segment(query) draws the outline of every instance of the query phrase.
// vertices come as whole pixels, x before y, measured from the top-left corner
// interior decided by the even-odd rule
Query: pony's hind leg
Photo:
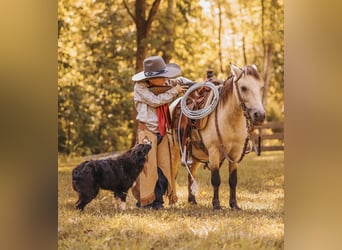
[[[197,205],[197,203],[196,198],[194,194],[192,194],[191,187],[193,183],[193,181],[189,173],[188,176],[188,201],[190,204]]]
[[[241,210],[237,203],[236,196],[237,177],[237,164],[235,163],[229,163],[229,179],[230,193],[230,197],[229,204],[232,210]]]
[[[190,204],[197,205],[196,196],[193,194],[192,193],[191,187],[193,183],[193,182],[192,178],[190,174],[188,174],[188,201]],[[195,178],[196,176],[197,170],[200,164],[201,163],[195,162],[190,166],[190,170],[193,177]]]
[[[175,140],[177,140],[176,138],[172,138],[172,137],[173,136],[168,134],[168,141],[171,154],[170,158],[171,164],[171,181],[172,191],[170,195],[169,196],[169,204],[171,205],[176,203],[178,199],[177,194],[177,189],[176,180],[178,175],[178,171],[180,156],[178,144],[175,144]]]
[[[211,170],[211,183],[213,187],[214,191],[214,194],[212,202],[213,206],[214,209],[216,210],[221,209],[219,198],[219,188],[221,181],[220,179],[219,168],[215,168]]]

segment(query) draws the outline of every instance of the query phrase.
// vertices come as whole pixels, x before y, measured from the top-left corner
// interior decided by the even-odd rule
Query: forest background
[[[247,64],[256,64],[265,81],[263,100],[267,113],[267,121],[282,121],[284,117],[284,11],[283,0],[253,0],[249,1],[237,0],[224,1],[220,0],[211,1],[199,0],[138,0],[134,1],[128,0],[119,1],[107,0],[58,0],[58,153],[68,155],[85,155],[124,150],[131,146],[134,139],[135,113],[133,102],[133,84],[131,77],[137,72],[141,71],[143,59],[150,55],[161,55],[167,63],[172,62],[179,64],[182,69],[182,75],[197,82],[204,81],[207,68],[213,68],[217,78],[224,80],[230,72],[229,62],[241,67]]]

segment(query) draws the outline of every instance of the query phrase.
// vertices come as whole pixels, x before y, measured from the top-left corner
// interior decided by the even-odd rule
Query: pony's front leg
[[[237,177],[237,163],[229,163],[229,179],[230,193],[230,197],[229,204],[232,210],[240,210],[242,209],[238,206],[236,199],[236,195]]]
[[[219,168],[215,168],[211,170],[211,183],[213,187],[214,191],[214,194],[212,202],[214,210],[215,209],[221,209],[219,198],[219,188],[221,181],[220,179]]]

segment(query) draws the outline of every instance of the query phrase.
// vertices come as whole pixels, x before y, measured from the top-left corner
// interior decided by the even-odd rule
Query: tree
[[[86,1],[72,0],[58,0],[58,149],[60,153],[84,155],[126,149],[135,142],[135,112],[133,100],[133,88],[132,75],[142,70],[143,60],[147,55],[162,55],[166,62],[175,62],[182,67],[182,75],[195,81],[203,81],[208,66],[214,68],[219,79],[226,79],[229,73],[229,62],[239,65],[255,63],[266,80],[267,88],[265,102],[269,120],[280,118],[283,101],[284,77],[283,0],[256,0],[246,1],[236,0],[228,1],[170,0],[166,1],[154,0],[124,0],[124,2],[109,0]]]
[[[283,69],[283,59],[281,61],[277,61],[277,57],[281,56],[283,58],[283,28],[283,6],[276,0],[261,0],[261,31],[262,35],[263,55],[263,70],[262,75],[264,79],[265,83],[264,93],[263,98],[263,102],[266,107],[268,106],[268,100],[269,96],[275,95],[275,93],[270,93],[270,89],[274,90],[277,89],[277,91],[283,92],[282,82],[283,84],[283,78],[277,78],[281,81],[278,81],[274,74],[272,76],[272,72],[278,71],[279,63],[282,69]],[[280,75],[284,75],[282,70]]]
[[[124,17],[125,13],[123,8],[109,0],[94,3],[69,0],[60,0],[59,5],[58,76],[58,83],[59,149],[59,153],[90,154],[126,149],[129,144],[131,136],[132,122],[130,114],[133,109],[129,93],[132,93],[132,84],[127,84],[128,79],[135,70],[127,66],[134,56],[133,51],[134,46],[126,42],[130,40],[133,32],[129,32],[129,24],[125,25],[127,21]],[[124,68],[121,67],[124,57],[125,59]]]
[[[151,7],[148,12],[148,14],[146,17],[146,0],[135,0],[135,14],[134,16],[125,0],[123,0],[124,5],[129,15],[132,19],[135,24],[136,28],[136,72],[142,71],[143,60],[145,59],[147,50],[147,38],[150,33],[153,21],[157,13],[160,2],[160,0],[154,0]]]
[[[146,18],[146,0],[135,0],[135,15],[131,12],[129,7],[125,0],[123,0],[124,5],[129,15],[132,19],[135,24],[136,28],[136,62],[135,73],[139,72],[143,70],[143,62],[146,57],[147,51],[147,38],[151,31],[152,23],[157,13],[160,2],[160,0],[154,0],[150,9],[149,8],[149,13]],[[131,145],[132,146],[135,144],[136,140],[135,141],[136,136],[137,122],[135,119],[136,115],[136,110],[134,109],[132,113],[132,117],[134,121],[133,130],[133,135]]]

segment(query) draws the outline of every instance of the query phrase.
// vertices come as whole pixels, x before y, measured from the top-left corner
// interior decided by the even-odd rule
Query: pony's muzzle
[[[254,110],[253,112],[252,110],[252,121],[254,125],[259,125],[263,123],[265,119],[266,116],[265,111],[263,111],[257,110],[259,111]]]

